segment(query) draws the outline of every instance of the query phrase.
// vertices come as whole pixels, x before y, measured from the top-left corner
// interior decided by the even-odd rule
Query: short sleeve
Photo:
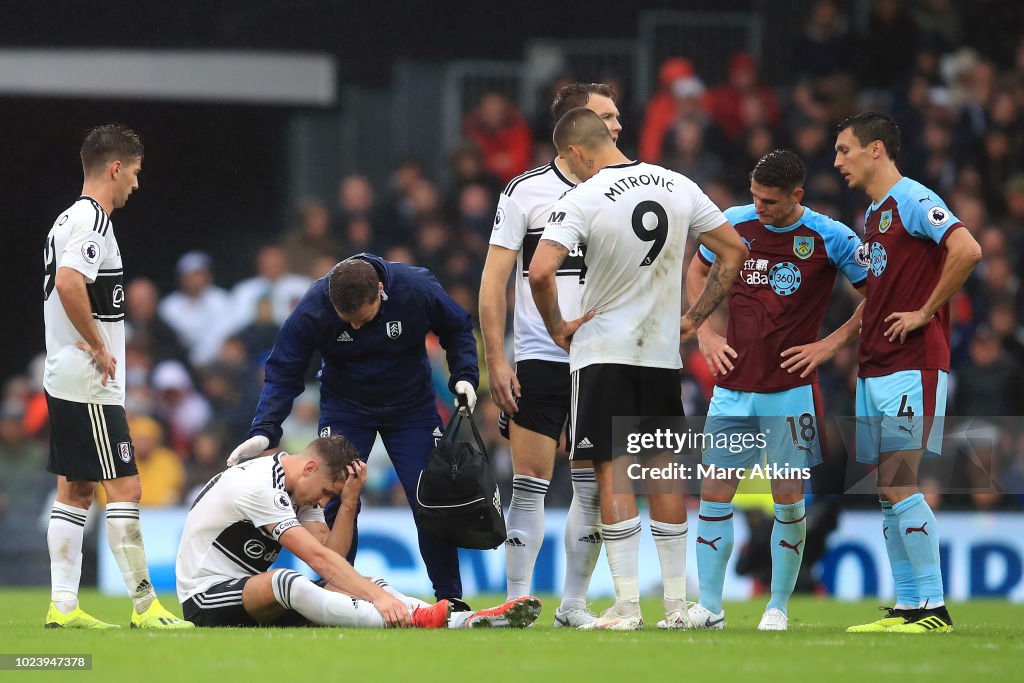
[[[855,286],[859,285],[867,278],[867,264],[862,256],[861,241],[855,232],[844,224],[837,222],[831,223],[835,229],[829,233],[825,240],[826,248],[831,263]]]
[[[589,224],[584,215],[583,211],[574,203],[562,198],[553,207],[541,238],[557,242],[571,251],[580,243],[586,244],[589,236]]]
[[[715,229],[727,222],[725,215],[703,192],[698,190],[694,199],[694,208],[688,232],[693,236]]]
[[[756,213],[752,213],[753,207],[749,205],[747,206],[734,206],[727,209],[722,213],[724,220],[730,223],[734,227],[750,219],[751,214],[756,219]],[[697,256],[707,265],[710,266],[714,263],[717,255],[712,251],[703,245],[698,244]]]
[[[299,525],[292,502],[288,494],[284,490],[268,487],[251,490],[236,498],[235,504],[242,518],[251,521],[258,529],[273,524],[272,535],[276,541],[286,530]]]
[[[58,267],[69,267],[83,274],[89,283],[94,282],[101,264],[107,256],[108,246],[106,237],[90,223],[79,218],[73,227],[58,262]],[[109,225],[109,221],[104,216],[99,219],[104,225]]]
[[[301,506],[297,513],[297,518],[299,522],[316,522],[325,523],[325,516],[323,508],[318,505]]]
[[[528,218],[516,200],[503,192],[500,196],[494,219],[489,243],[498,246],[517,251],[521,249],[528,225]]]
[[[927,196],[915,200],[911,213],[911,220],[905,224],[906,231],[916,237],[929,239],[938,244],[942,244],[945,237],[951,229],[962,225],[961,221],[952,213],[941,199],[931,196]]]

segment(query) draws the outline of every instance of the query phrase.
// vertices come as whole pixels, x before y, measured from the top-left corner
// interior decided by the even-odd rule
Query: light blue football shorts
[[[706,465],[729,468],[746,468],[765,463],[783,468],[803,468],[812,467],[822,462],[822,453],[819,417],[822,413],[819,393],[816,383],[770,393],[748,392],[715,387],[704,432],[714,436],[715,444],[705,449],[702,462]],[[749,433],[757,442],[751,446],[751,439],[742,439]],[[728,435],[728,444],[724,444],[722,435]]]
[[[858,378],[856,393],[856,460],[866,464],[878,464],[880,453],[925,449],[925,455],[937,455],[941,452],[947,392],[948,373],[941,370],[905,370],[878,377]]]

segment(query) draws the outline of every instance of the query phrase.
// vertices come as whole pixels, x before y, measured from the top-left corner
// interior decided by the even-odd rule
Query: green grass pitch
[[[795,598],[790,607],[790,632],[761,634],[755,630],[764,602],[727,603],[727,631],[661,632],[653,627],[660,616],[660,599],[644,600],[647,630],[633,633],[591,633],[551,629],[555,599],[544,599],[545,608],[536,626],[527,630],[395,631],[328,628],[290,629],[200,629],[190,632],[143,632],[126,628],[130,611],[128,599],[103,597],[92,591],[83,593],[82,606],[96,617],[125,626],[118,632],[50,631],[41,627],[48,600],[47,590],[0,590],[0,652],[30,654],[93,654],[92,672],[0,672],[0,681],[83,680],[146,682],[167,681],[233,683],[263,681],[301,682],[452,681],[617,681],[627,683],[643,681],[792,681],[813,679],[820,682],[902,680],[1006,680],[1019,675],[1024,658],[1024,608],[1007,603],[981,601],[951,605],[958,633],[938,636],[847,635],[844,627],[878,617],[876,602],[848,603],[812,598]],[[501,601],[501,596],[474,597],[473,604],[481,607]],[[164,595],[163,604],[181,613],[172,595]],[[602,600],[593,606],[600,610],[610,603]]]

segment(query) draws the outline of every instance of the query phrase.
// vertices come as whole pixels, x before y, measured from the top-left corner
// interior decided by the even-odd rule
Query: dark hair
[[[867,112],[848,117],[838,124],[836,131],[837,135],[849,127],[863,148],[877,140],[882,143],[890,160],[897,161],[900,149],[900,131],[898,125],[890,116],[877,112]]]
[[[765,155],[759,160],[750,174],[750,179],[758,184],[781,189],[788,194],[804,184],[806,173],[806,168],[798,155],[787,149],[775,149]]]
[[[559,151],[563,150],[569,145],[592,147],[597,146],[604,142],[612,144],[612,137],[605,124],[597,114],[585,107],[578,107],[567,112],[556,124],[553,135],[553,142]]]
[[[120,160],[124,162],[137,158],[141,160],[144,155],[144,146],[140,135],[126,126],[119,124],[108,124],[95,127],[88,131],[80,149],[80,155],[85,175],[89,175],[101,169],[109,163],[115,160]]]
[[[346,478],[346,467],[356,461],[359,457],[358,451],[348,439],[341,435],[333,435],[318,438],[311,442],[307,448],[315,450],[320,459],[326,467],[331,481],[337,481]]]
[[[610,98],[613,102],[617,99],[617,94],[612,86],[602,83],[582,83],[574,82],[559,89],[556,93],[550,108],[552,119],[556,124],[571,109],[586,106],[592,94],[597,94]]]
[[[380,280],[376,270],[371,264],[361,259],[353,258],[341,262],[332,270],[329,276],[329,297],[332,304],[337,310],[343,313],[353,313],[365,305],[373,302],[379,295],[379,284]]]

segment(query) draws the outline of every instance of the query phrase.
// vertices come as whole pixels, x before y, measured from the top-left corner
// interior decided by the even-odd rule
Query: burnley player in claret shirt
[[[863,257],[868,263],[868,278],[860,341],[856,406],[857,418],[857,460],[878,466],[878,491],[883,513],[883,534],[896,588],[896,604],[882,620],[849,628],[848,632],[951,633],[954,625],[944,603],[937,522],[918,487],[917,474],[922,455],[940,453],[950,355],[949,299],[959,290],[981,257],[980,246],[934,191],[900,174],[896,164],[900,146],[900,131],[891,117],[871,112],[848,118],[837,127],[835,166],[850,187],[862,190],[873,200],[866,214]]]
[[[705,430],[711,434],[762,435],[768,442],[739,452],[726,448],[708,448],[702,455],[703,464],[731,474],[702,479],[696,551],[701,599],[689,611],[695,627],[722,629],[726,624],[722,600],[725,572],[733,544],[732,503],[739,481],[739,470],[753,471],[766,457],[773,470],[785,474],[771,479],[775,518],[771,544],[772,567],[771,598],[757,628],[776,631],[788,630],[788,605],[801,565],[806,531],[803,474],[822,460],[819,418],[822,412],[815,368],[857,337],[861,308],[833,334],[819,341],[818,334],[839,272],[856,288],[862,289],[867,277],[858,236],[847,226],[801,205],[806,169],[798,156],[789,150],[774,150],[760,159],[749,176],[753,204],[729,208],[724,213],[748,248],[749,255],[728,293],[729,321],[726,339],[718,336],[707,322],[698,329],[699,346],[717,380]],[[716,266],[715,255],[702,246],[687,270],[687,291],[691,304]]]

